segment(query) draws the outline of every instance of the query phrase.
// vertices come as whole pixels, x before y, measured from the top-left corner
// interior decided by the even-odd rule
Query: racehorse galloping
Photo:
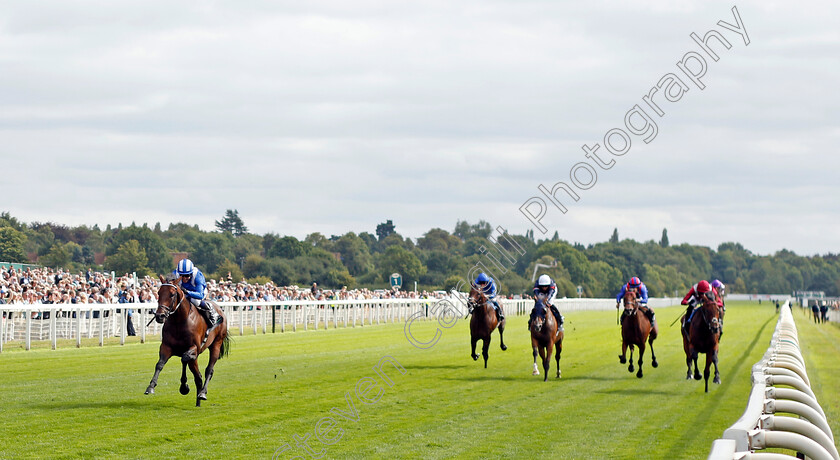
[[[706,353],[706,359],[704,372],[705,384],[705,392],[708,392],[708,381],[710,373],[710,366],[713,362],[715,369],[713,383],[721,384],[720,375],[718,369],[718,349],[721,330],[720,325],[720,315],[721,311],[712,292],[708,292],[702,296],[702,306],[695,311],[688,328],[682,328],[683,342],[686,355],[687,372],[686,379],[692,379],[692,362],[694,366],[694,380],[701,380],[697,365],[698,353]]]
[[[144,394],[153,394],[160,373],[171,356],[181,356],[182,369],[180,393],[185,396],[190,390],[187,383],[186,368],[188,364],[193,374],[197,390],[196,406],[200,408],[201,400],[207,400],[207,387],[213,375],[215,362],[229,353],[230,347],[226,318],[223,311],[213,302],[207,302],[210,307],[215,309],[223,317],[223,322],[215,327],[204,341],[207,324],[202,316],[189,300],[181,288],[175,284],[179,277],[170,275],[168,278],[160,277],[162,283],[158,292],[158,306],[154,318],[158,323],[163,324],[159,356],[154,375]],[[210,356],[202,385],[202,378],[198,365],[198,356],[206,349],[210,349]]]
[[[653,347],[653,341],[657,338],[658,332],[656,328],[652,328],[650,321],[645,314],[639,314],[640,306],[637,297],[637,293],[635,289],[628,289],[623,299],[624,309],[621,322],[622,334],[622,354],[619,355],[620,363],[626,363],[626,352],[628,345],[630,348],[630,361],[628,371],[633,373],[634,369],[633,358],[634,346],[639,347],[638,371],[636,375],[639,379],[643,377],[642,364],[646,347],[645,342],[647,341],[650,346],[652,360],[651,364],[655,369],[658,365]]]
[[[500,347],[504,352],[507,348],[503,340],[503,334],[506,320],[498,321],[495,310],[485,294],[479,290],[472,288],[469,295],[468,304],[472,317],[470,322],[471,340],[471,356],[473,360],[477,360],[478,356],[475,351],[477,340],[483,340],[482,355],[484,359],[485,368],[487,368],[488,352],[491,340],[491,334],[498,327],[501,343]]]
[[[535,316],[530,328],[534,362],[534,367],[532,375],[539,375],[536,359],[538,352],[542,360],[545,375],[543,381],[547,380],[548,373],[553,350],[555,353],[555,357],[557,369],[556,378],[560,378],[561,374],[559,365],[562,349],[562,343],[564,336],[564,332],[560,330],[554,315],[550,313],[543,299],[537,299],[535,307]]]

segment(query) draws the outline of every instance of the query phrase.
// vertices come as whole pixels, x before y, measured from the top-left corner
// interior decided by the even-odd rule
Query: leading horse
[[[205,339],[207,325],[203,317],[184,292],[177,284],[178,277],[171,274],[168,278],[160,277],[162,283],[158,291],[158,306],[153,319],[163,325],[159,357],[152,379],[144,394],[153,394],[160,373],[171,356],[180,356],[182,363],[181,385],[179,390],[182,395],[188,394],[190,390],[187,382],[186,369],[187,365],[193,373],[197,391],[196,406],[200,407],[201,401],[207,399],[207,387],[213,375],[216,360],[228,355],[230,348],[230,340],[227,327],[227,319],[222,310],[213,302],[207,302],[210,307],[215,309],[223,317],[223,322],[215,327]],[[198,356],[209,348],[210,357],[205,372],[203,385],[198,365]]]
[[[689,326],[681,328],[687,367],[686,379],[692,379],[692,362],[694,366],[694,380],[701,380],[697,365],[698,353],[706,353],[706,359],[704,372],[705,384],[705,392],[708,392],[708,381],[710,374],[710,365],[714,364],[715,369],[713,383],[721,384],[720,375],[718,369],[718,350],[721,331],[721,310],[717,303],[713,293],[709,292],[702,296],[702,306],[695,310]],[[683,317],[685,322],[685,314]]]
[[[478,356],[475,351],[478,340],[482,340],[482,355],[484,359],[484,367],[487,368],[488,352],[491,340],[491,334],[498,327],[501,343],[500,347],[504,352],[507,348],[503,339],[503,334],[506,320],[499,321],[497,317],[496,312],[492,304],[484,293],[479,290],[472,288],[469,295],[468,302],[468,306],[472,316],[470,323],[471,341],[471,356],[473,360],[477,360]]]
[[[623,297],[624,309],[621,322],[622,334],[622,353],[619,355],[620,363],[626,363],[626,352],[628,345],[630,349],[630,355],[628,371],[633,373],[634,369],[633,358],[634,346],[639,347],[638,371],[635,375],[639,378],[643,378],[642,364],[647,342],[650,346],[652,359],[651,365],[655,368],[659,366],[653,348],[653,341],[657,338],[658,332],[656,328],[652,326],[650,321],[646,315],[640,311],[642,308],[637,297],[637,293],[635,289],[628,289]]]
[[[537,353],[541,356],[545,376],[543,381],[547,380],[548,373],[553,350],[557,368],[556,378],[561,378],[561,373],[559,365],[562,349],[562,343],[564,336],[564,332],[559,329],[557,322],[554,316],[549,310],[543,299],[537,299],[535,306],[535,314],[530,329],[534,363],[532,375],[540,375],[536,361]]]

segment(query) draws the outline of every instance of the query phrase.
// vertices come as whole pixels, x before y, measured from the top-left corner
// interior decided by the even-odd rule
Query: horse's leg
[[[699,354],[696,350],[692,350],[692,360],[694,367],[694,376],[693,376],[695,380],[700,380],[701,378],[699,371],[698,362],[697,364]]]
[[[708,382],[710,374],[710,367],[713,359],[712,352],[707,352],[706,357],[704,371],[703,376],[704,374],[705,386],[705,392],[708,393]]]
[[[657,368],[658,367],[658,363],[656,359],[655,352],[654,354],[653,342],[655,339],[654,337],[650,336],[648,340],[649,346],[650,346],[651,356],[652,361],[651,364],[653,368]]]
[[[196,349],[192,348],[183,354],[182,359],[182,366],[181,385],[179,390],[182,395],[187,395],[190,391],[189,387],[187,383],[186,368],[189,362],[197,359]],[[197,389],[201,387],[200,384]]]
[[[633,361],[634,347],[635,349],[634,344],[630,343],[629,346],[630,350],[629,363],[628,370],[629,372],[633,372],[635,370]]]
[[[209,361],[204,373],[204,383],[198,394],[198,399],[206,400],[207,388],[214,372],[214,366],[221,353],[222,341],[217,339],[209,348]]]
[[[533,364],[533,368],[532,375],[539,375],[539,372],[538,367],[536,361],[538,353],[538,346],[534,340],[532,338],[532,344]]]
[[[182,367],[181,384],[179,388],[179,392],[183,395],[189,394],[190,390],[187,382],[186,371],[187,362],[182,357]]]
[[[171,350],[168,346],[161,345],[159,355],[159,360],[155,367],[155,371],[150,383],[145,392],[145,394],[154,394],[154,390],[157,384],[157,381],[160,373],[171,356]]]
[[[501,342],[500,346],[501,350],[506,351],[508,347],[504,344],[503,335],[504,330],[505,326],[505,321],[501,321],[498,326],[499,333],[500,337],[500,342]]]
[[[721,382],[720,376],[718,368],[718,351],[716,348],[713,353],[714,353],[713,358],[713,362],[715,370],[713,383],[718,384],[722,383]]]
[[[546,347],[545,352],[545,356],[543,360],[544,376],[544,381],[547,381],[548,371],[550,368],[550,362],[552,357],[553,351],[553,346],[550,342]]]
[[[193,374],[196,387],[197,391],[196,402],[196,407],[200,407],[201,401],[202,400],[200,391],[204,386],[202,382],[202,376],[198,364],[197,358],[188,363],[191,371]]]
[[[493,335],[489,334],[488,335],[485,340],[484,338],[483,340],[482,355],[484,359],[484,367],[487,368],[487,363],[489,356],[489,349],[492,336]]]
[[[561,373],[559,363],[561,355],[562,349],[562,334],[559,339],[555,344],[555,359],[557,368],[556,377],[556,378],[560,378],[561,377]]]
[[[636,373],[637,378],[642,378],[643,376],[643,372],[642,368],[643,362],[643,356],[646,348],[644,339],[643,339],[639,345],[638,344],[639,351],[639,355],[638,364],[639,368],[637,374]]]
[[[626,362],[626,350],[628,345],[626,341],[622,340],[622,352],[620,356],[619,354],[619,359],[621,364],[625,364]]]
[[[475,336],[471,336],[471,356],[474,361],[478,359],[479,356],[475,353],[476,348],[476,344],[478,340],[479,339]]]

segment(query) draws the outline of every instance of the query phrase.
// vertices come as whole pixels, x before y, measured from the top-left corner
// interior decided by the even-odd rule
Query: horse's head
[[[480,290],[473,287],[470,292],[468,300],[468,306],[471,311],[478,307],[483,306],[488,300],[486,295]]]
[[[533,332],[540,333],[545,325],[547,320],[547,309],[543,298],[537,298],[534,309],[535,313],[534,315],[534,319],[531,326]]]
[[[638,306],[638,301],[636,288],[628,288],[625,293],[623,299],[623,303],[624,309],[626,314],[633,314]]]
[[[179,277],[170,275],[165,278],[160,275],[161,285],[158,291],[158,307],[154,314],[156,323],[163,324],[167,318],[177,310],[185,299],[185,295],[175,283]]]
[[[703,294],[701,298],[703,305],[703,317],[709,325],[709,328],[713,334],[719,333],[721,329],[721,310],[717,304],[714,292],[710,291]]]

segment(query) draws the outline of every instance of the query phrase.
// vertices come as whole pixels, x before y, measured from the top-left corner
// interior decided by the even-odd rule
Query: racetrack
[[[470,359],[467,320],[443,330],[441,340],[429,350],[417,349],[406,340],[402,324],[281,334],[236,337],[230,356],[219,362],[204,407],[194,408],[194,386],[190,377],[191,395],[178,394],[180,363],[174,358],[162,372],[155,396],[143,396],[157,358],[157,343],[5,353],[0,356],[0,407],[2,411],[0,458],[173,458],[200,457],[269,458],[282,446],[290,444],[282,459],[307,454],[294,440],[313,433],[319,420],[331,416],[338,422],[328,433],[322,421],[321,435],[331,446],[309,437],[309,448],[330,458],[518,458],[531,457],[580,458],[705,458],[713,441],[743,413],[750,387],[749,370],[765,351],[777,319],[774,308],[744,302],[728,305],[720,356],[722,384],[704,394],[702,381],[685,381],[684,355],[678,326],[667,327],[682,308],[660,308],[657,312],[661,333],[655,345],[660,366],[653,370],[646,354],[643,379],[638,379],[617,361],[621,341],[613,312],[567,312],[561,380],[531,376],[532,356],[524,317],[510,317],[506,334],[507,352],[501,352],[495,335],[488,369]],[[826,382],[815,390],[836,432],[840,432],[837,391],[828,383],[837,377],[839,327],[827,325],[818,328],[828,346],[803,346],[812,380]],[[365,404],[354,394],[357,383],[367,377],[379,382],[367,396],[383,390],[377,403]],[[404,375],[388,364],[381,369],[394,383],[390,388],[373,368],[385,356],[391,356],[407,370]],[[434,335],[434,322],[417,323],[412,330],[417,338],[428,340]],[[797,327],[816,330],[796,313]],[[349,392],[353,407],[344,399]]]

